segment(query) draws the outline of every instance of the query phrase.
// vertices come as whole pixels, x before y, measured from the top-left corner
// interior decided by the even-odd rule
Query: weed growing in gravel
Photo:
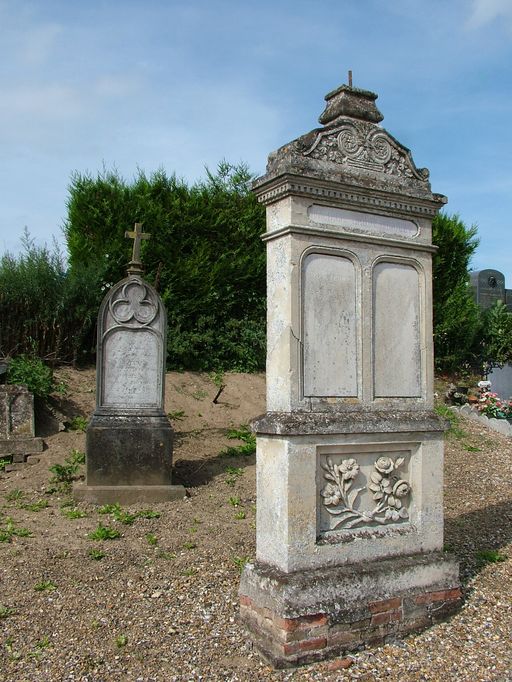
[[[60,507],[62,509],[75,506],[75,502],[73,498],[66,498],[60,502]]]
[[[468,452],[475,453],[483,451],[481,449],[481,448],[469,445],[467,445],[463,448]]]
[[[11,542],[13,537],[29,537],[33,534],[26,528],[17,528],[14,524],[13,518],[7,517],[6,520],[6,524],[5,528],[0,528],[0,542]]]
[[[249,429],[247,425],[243,425],[238,429],[232,429],[228,431],[227,438],[234,440],[239,440],[244,441],[242,445],[229,447],[222,451],[219,456],[224,457],[248,456],[254,454],[256,447],[256,437]]]
[[[93,548],[89,550],[88,554],[91,559],[99,561],[99,560],[103,559],[106,555],[102,550],[98,550],[98,549]]]
[[[41,580],[40,582],[36,583],[37,584],[33,586],[35,590],[40,592],[47,591],[51,592],[56,590],[57,588],[56,584],[54,583],[50,580]]]
[[[242,520],[246,518],[246,512],[243,510],[239,510],[235,515],[235,519],[240,520]]]
[[[190,550],[195,549],[197,546],[197,544],[193,542],[189,541],[188,541],[183,544],[184,548]]]
[[[3,619],[15,614],[16,613],[15,609],[10,608],[4,605],[0,605],[0,619]]]
[[[496,550],[480,550],[476,555],[478,563],[483,566],[488,563],[494,563],[503,562],[507,560],[508,556]]]
[[[137,518],[138,518],[138,514],[131,514],[124,511],[120,511],[113,514],[114,519],[122,524],[127,525],[132,525]]]
[[[436,413],[441,417],[449,421],[450,426],[446,433],[447,436],[460,440],[468,436],[467,432],[460,428],[460,417],[448,406],[443,403],[440,403],[435,406]]]
[[[88,534],[88,538],[94,540],[101,541],[119,538],[121,535],[121,533],[115,529],[111,528],[107,526],[103,526],[100,521],[97,528],[93,531]]]
[[[184,576],[188,576],[189,577],[194,575],[197,573],[197,569],[194,568],[184,569],[183,574]]]
[[[225,480],[227,485],[233,486],[235,484],[239,477],[241,477],[243,473],[243,469],[235,467],[228,466],[226,469],[226,473],[227,475]]]
[[[5,645],[5,647],[9,655],[9,659],[12,661],[16,661],[21,659],[22,655],[19,651],[15,650],[13,646],[14,642],[14,638],[10,637],[6,640]]]
[[[41,499],[33,503],[23,503],[19,505],[18,504],[19,508],[29,511],[37,512],[48,507],[49,503],[46,499]]]
[[[137,516],[140,518],[151,519],[156,518],[160,518],[161,515],[160,512],[155,511],[150,509],[146,509],[138,512],[137,511]]]
[[[50,480],[51,483],[66,484],[70,484],[76,477],[80,465],[85,463],[85,453],[79,451],[74,448],[66,459],[64,464],[59,464],[57,463],[49,467],[49,471],[55,475]]]
[[[176,558],[176,554],[171,552],[160,550],[157,555],[159,559],[160,558],[167,560],[172,560]]]
[[[85,416],[78,415],[73,418],[67,425],[69,430],[76,431],[85,432],[88,424],[88,420]]]
[[[158,540],[156,536],[154,534],[150,533],[146,534],[146,539],[149,545],[155,546],[158,544]]]
[[[11,459],[9,458],[0,458],[0,471],[3,471],[7,465],[11,463]]]
[[[194,399],[199,401],[202,400],[207,397],[208,394],[206,390],[202,389],[200,389],[191,394]]]
[[[113,504],[107,504],[102,506],[97,509],[98,513],[104,515],[109,514],[113,514],[117,513],[121,511],[121,506],[117,503]]]
[[[67,508],[62,511],[62,514],[66,517],[70,519],[77,519],[87,517],[87,513],[84,511],[76,507],[69,509]]]
[[[128,641],[128,637],[124,634],[121,634],[117,636],[115,641],[116,645],[118,648],[122,648],[127,645]]]
[[[8,493],[7,493],[5,497],[7,501],[11,502],[13,501],[17,501],[24,497],[25,493],[22,490],[18,489],[13,489],[13,490]]]
[[[184,411],[182,410],[177,410],[179,411],[170,412],[167,414],[168,418],[172,421],[181,421],[185,419],[186,415]]]
[[[233,507],[237,507],[239,506],[241,502],[240,497],[236,496],[231,496],[229,499],[229,504],[233,506]]]
[[[252,559],[248,556],[240,557],[236,556],[234,557],[233,558],[233,562],[237,568],[240,574],[242,573],[245,566]]]

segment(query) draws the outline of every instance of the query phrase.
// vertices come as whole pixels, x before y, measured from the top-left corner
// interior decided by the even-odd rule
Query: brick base
[[[311,583],[311,592],[321,609],[316,612],[309,612],[304,594],[290,589],[290,580],[286,576],[279,591],[279,579],[275,580],[276,570],[255,566],[249,566],[251,588],[246,592],[251,592],[251,597],[244,593],[244,579],[240,593],[240,618],[249,631],[256,646],[265,659],[278,668],[290,667],[344,654],[370,646],[377,646],[410,633],[423,629],[445,618],[454,612],[460,604],[462,596],[457,579],[442,589],[431,589],[412,585],[407,589],[395,592],[395,597],[386,592],[384,599],[361,594],[354,600],[354,590],[344,593],[343,583],[348,574],[346,568],[338,584],[340,589],[336,600],[316,599],[321,593],[318,571],[305,572],[299,579],[303,588],[309,579]],[[258,573],[261,579],[261,598],[259,600],[254,578]],[[297,615],[282,615],[293,611],[293,592],[297,599]],[[330,569],[335,581],[340,577],[338,569]],[[360,572],[360,567],[353,567],[353,572]],[[269,572],[275,577],[269,579]],[[296,575],[291,580],[298,580]]]

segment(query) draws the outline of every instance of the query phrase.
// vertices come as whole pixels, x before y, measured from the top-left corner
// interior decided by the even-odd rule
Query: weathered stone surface
[[[35,437],[33,438],[27,438],[0,440],[0,454],[12,454],[10,455],[18,454],[23,455],[43,452],[44,446],[43,438]]]
[[[378,124],[382,117],[375,106],[375,95],[344,86],[326,96],[327,107],[320,121],[326,125],[291,142],[270,155],[266,174],[253,184],[258,198],[267,208],[267,357],[267,412],[251,424],[257,435],[257,565],[246,567],[241,582],[241,615],[262,654],[279,667],[336,655],[363,645],[377,644],[431,623],[435,613],[445,613],[459,601],[459,595],[444,602],[435,597],[416,603],[415,596],[449,594],[458,588],[458,565],[440,554],[443,544],[442,488],[444,422],[433,413],[432,274],[432,219],[447,199],[431,192],[428,170],[416,168],[409,151]]]
[[[0,438],[5,439],[28,439],[35,436],[33,395],[25,386],[7,385],[0,385]]]
[[[97,503],[116,502],[127,504],[133,501],[156,501],[174,499],[185,496],[184,487],[171,485],[172,459],[172,428],[163,408],[166,341],[166,319],[164,307],[156,291],[137,274],[131,274],[112,288],[106,296],[101,306],[98,319],[97,406],[86,431],[86,485],[76,487],[76,497]],[[136,258],[135,265],[140,264]]]

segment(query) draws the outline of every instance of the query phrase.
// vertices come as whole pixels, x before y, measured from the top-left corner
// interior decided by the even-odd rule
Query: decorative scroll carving
[[[375,461],[368,485],[358,488],[354,487],[355,480],[360,476],[360,467],[357,461],[353,458],[342,460],[340,464],[335,464],[330,457],[321,465],[325,472],[324,477],[328,482],[320,493],[323,499],[323,503],[331,516],[340,517],[333,529],[350,529],[362,523],[369,525],[381,525],[403,521],[409,518],[406,499],[411,493],[411,485],[395,473],[402,466],[405,461],[403,457],[399,457],[394,460],[390,457],[382,456]],[[366,489],[370,491],[375,504],[374,508],[370,510],[355,509],[356,502],[360,493]]]
[[[118,324],[125,325],[134,320],[142,325],[146,326],[152,322],[158,313],[158,305],[147,296],[147,288],[140,280],[131,280],[123,286],[118,298],[111,299],[110,304],[110,311],[114,319]]]
[[[414,178],[423,181],[428,180],[429,174],[427,169],[416,169],[408,150],[397,142],[385,130],[365,121],[346,119],[338,126],[318,133],[314,143],[310,148],[303,151],[304,156],[320,160],[325,160],[354,167],[401,177]]]

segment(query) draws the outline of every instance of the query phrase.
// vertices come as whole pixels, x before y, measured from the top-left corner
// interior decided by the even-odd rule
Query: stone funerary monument
[[[111,503],[160,502],[185,496],[184,486],[171,485],[172,453],[172,428],[164,409],[166,341],[166,311],[155,289],[142,279],[143,268],[140,259],[140,240],[150,236],[141,231],[141,225],[136,222],[134,231],[125,234],[134,239],[133,256],[128,268],[128,276],[110,289],[102,302],[98,317],[96,409],[87,429],[86,440],[86,485],[76,485],[74,492],[75,498],[100,504]]]
[[[255,563],[246,565],[240,588],[241,616],[261,652],[279,668],[342,653],[419,629],[450,613],[460,602],[458,564],[443,551],[443,424],[433,411],[433,371],[431,271],[431,220],[447,199],[431,192],[427,169],[416,169],[409,151],[377,124],[382,120],[372,93],[344,85],[326,96],[327,105],[320,119],[322,126],[270,154],[266,175],[255,181],[254,190],[267,211],[267,290],[268,296],[267,413],[252,424],[257,434],[257,546]]]

